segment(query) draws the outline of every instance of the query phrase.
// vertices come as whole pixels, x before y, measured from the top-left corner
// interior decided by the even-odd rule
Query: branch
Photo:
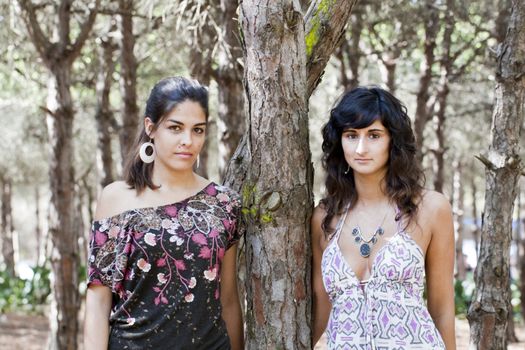
[[[85,22],[81,26],[80,34],[78,36],[75,42],[73,43],[71,51],[68,54],[70,60],[73,61],[79,54],[93,27],[100,3],[100,0],[96,0],[94,4],[90,4],[91,8],[89,15]]]
[[[497,169],[503,167],[500,165],[501,166],[496,165],[493,161],[490,160],[485,156],[481,154],[480,155],[476,155],[475,158],[482,162],[485,166],[487,168],[492,171],[496,171]],[[520,175],[523,176],[525,176],[525,170],[521,169],[520,171]],[[504,164],[503,166],[507,165],[508,164]]]
[[[307,57],[307,96],[310,96],[318,84],[328,61],[331,55],[338,46],[345,32],[346,25],[350,16],[351,10],[358,0],[314,0],[310,6],[304,19],[305,25],[305,34]]]
[[[28,31],[31,40],[42,58],[42,59],[46,60],[46,54],[49,48],[52,44],[51,43],[44,34],[37,20],[35,11],[35,7],[30,1],[26,0],[17,0],[23,12],[22,16]]]

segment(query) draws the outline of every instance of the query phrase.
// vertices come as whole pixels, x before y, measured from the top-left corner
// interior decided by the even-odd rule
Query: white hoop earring
[[[148,164],[153,162],[155,158],[155,149],[153,144],[150,140],[149,142],[145,142],[141,145],[139,153],[140,158],[144,163]],[[146,153],[147,147],[151,147],[151,154],[149,155]]]
[[[200,165],[200,153],[197,157],[196,164],[196,169],[198,169]]]

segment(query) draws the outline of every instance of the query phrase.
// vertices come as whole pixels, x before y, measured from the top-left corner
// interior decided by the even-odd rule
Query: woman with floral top
[[[243,349],[243,325],[236,281],[236,244],[242,233],[238,230],[241,208],[238,193],[209,181],[193,173],[193,167],[204,144],[208,115],[208,91],[196,82],[180,77],[162,79],[154,87],[147,102],[143,129],[140,134],[135,152],[130,157],[124,181],[115,182],[104,188],[99,199],[90,239],[89,272],[84,336],[86,349]]]

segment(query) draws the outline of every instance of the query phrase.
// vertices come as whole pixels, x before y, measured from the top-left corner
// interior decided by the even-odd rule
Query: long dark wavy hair
[[[176,106],[185,101],[189,100],[198,103],[202,108],[205,114],[207,123],[208,117],[208,92],[206,88],[196,81],[181,77],[168,77],[157,82],[151,91],[146,104],[144,118],[149,117],[154,124],[153,131],[157,128],[164,119]],[[127,158],[125,169],[125,181],[130,187],[140,193],[147,187],[154,189],[160,188],[152,182],[153,163],[146,164],[140,159],[139,152],[140,146],[145,142],[150,141],[150,138],[146,132],[144,124],[142,122],[142,129],[137,136],[134,147]]]
[[[359,129],[367,127],[378,119],[388,131],[391,138],[389,155],[385,180],[386,194],[398,207],[400,214],[395,220],[406,219],[406,226],[415,217],[424,182],[424,176],[416,157],[415,139],[411,126],[411,122],[407,114],[406,108],[398,99],[388,92],[378,87],[358,87],[344,94],[335,107],[331,111],[329,120],[322,129],[323,139],[322,147],[323,153],[323,165],[327,174],[325,183],[326,191],[326,197],[320,202],[327,213],[322,223],[322,228],[327,238],[334,233],[334,228],[329,226],[335,215],[341,215],[347,207],[352,208],[357,202],[358,198],[352,168],[345,174],[349,166],[345,159],[341,141],[343,131],[348,128]]]

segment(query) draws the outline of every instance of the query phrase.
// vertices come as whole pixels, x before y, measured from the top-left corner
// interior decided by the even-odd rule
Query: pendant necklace
[[[354,242],[359,245],[359,249],[360,255],[364,258],[369,258],[372,248],[377,242],[379,237],[377,236],[381,236],[384,234],[384,230],[382,226],[386,218],[388,211],[387,210],[380,224],[372,235],[368,240],[363,237],[359,224],[353,228],[351,233],[354,238]]]

